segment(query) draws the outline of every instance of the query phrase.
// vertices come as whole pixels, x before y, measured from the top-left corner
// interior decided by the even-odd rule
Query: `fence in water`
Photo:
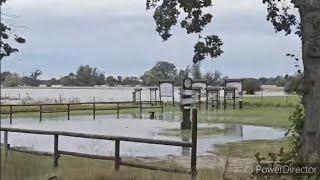
[[[109,160],[114,160],[114,168],[117,173],[121,165],[130,167],[161,171],[169,172],[186,174],[190,174],[194,178],[197,173],[196,163],[197,157],[197,118],[194,118],[192,122],[192,142],[174,141],[160,140],[140,138],[130,137],[89,134],[71,132],[57,131],[34,130],[26,129],[8,128],[2,127],[0,130],[4,132],[4,142],[3,146],[4,148],[5,156],[6,158],[9,150],[40,155],[49,156],[53,157],[53,166],[58,167],[60,155],[64,155],[81,157],[94,159]],[[169,168],[152,166],[144,164],[140,164],[131,162],[122,161],[120,155],[120,145],[121,141],[140,143],[173,146],[187,147],[191,148],[191,156],[190,169],[171,169]],[[106,140],[115,141],[115,152],[114,156],[107,156],[88,154],[80,153],[76,152],[64,151],[59,150],[59,138],[61,136],[92,139]],[[9,140],[8,136],[9,132],[20,133],[34,134],[41,135],[50,135],[54,136],[54,144],[53,153],[22,149],[11,147],[8,140]]]
[[[92,111],[92,115],[94,120],[96,117],[96,111],[116,111],[117,115],[117,118],[119,118],[121,108],[122,109],[139,109],[140,118],[142,118],[142,111],[145,109],[161,109],[162,114],[164,106],[163,101],[141,101],[137,102],[127,101],[121,101],[119,102],[93,102],[71,103],[66,103],[44,104],[24,104],[0,105],[1,109],[0,114],[4,114],[9,115],[10,123],[12,125],[13,115],[19,113],[39,113],[39,120],[42,121],[43,114],[56,113],[67,113],[68,121],[70,118],[72,111]]]

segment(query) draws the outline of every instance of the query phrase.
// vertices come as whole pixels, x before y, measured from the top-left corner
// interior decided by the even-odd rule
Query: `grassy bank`
[[[155,171],[121,166],[120,171],[117,175],[114,171],[114,161],[93,160],[84,158],[65,156],[61,156],[59,160],[59,167],[55,169],[53,167],[53,162],[51,157],[47,157],[27,154],[25,153],[13,152],[9,151],[9,155],[7,159],[1,158],[1,178],[15,180],[15,179],[32,180],[41,180],[56,176],[60,180],[155,180],[153,179],[162,180],[174,180],[178,179],[185,180],[183,179],[189,180],[190,176],[188,175]],[[199,171],[198,178],[202,180],[220,179],[222,175],[222,172],[212,169],[200,169]],[[174,162],[166,161],[161,164],[156,165],[166,167],[175,166]],[[1,153],[2,157],[5,154]]]
[[[301,97],[297,95],[289,95],[287,96],[269,96],[265,97],[259,96],[245,96],[243,99],[243,105],[246,106],[255,106],[274,107],[292,107],[296,106],[296,104],[300,103],[301,99]]]

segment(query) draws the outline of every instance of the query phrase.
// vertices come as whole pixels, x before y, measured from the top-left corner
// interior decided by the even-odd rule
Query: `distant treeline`
[[[71,86],[98,86],[100,85],[117,86],[121,85],[126,86],[134,86],[138,85],[143,86],[154,86],[158,84],[159,80],[169,79],[174,81],[174,85],[179,86],[181,85],[182,81],[185,77],[191,77],[195,79],[207,79],[209,86],[221,86],[224,84],[224,80],[229,78],[218,71],[203,73],[201,71],[200,64],[194,65],[191,67],[187,66],[186,69],[182,69],[178,70],[174,64],[164,61],[160,61],[155,64],[155,66],[145,72],[140,76],[107,76],[96,68],[88,65],[80,66],[73,74],[73,72],[58,79],[54,78],[47,80],[40,80],[39,77],[44,73],[40,70],[36,70],[28,75],[21,77],[17,73],[5,72],[1,72],[1,84],[6,87],[29,86],[35,87],[42,85],[49,87],[54,85]],[[244,82],[244,90],[248,93],[253,93],[256,91],[260,90],[260,85],[275,85],[285,87],[287,92],[294,92],[301,82],[302,78],[301,74],[295,75],[288,75],[269,78],[263,77],[258,79],[252,78],[243,78]]]

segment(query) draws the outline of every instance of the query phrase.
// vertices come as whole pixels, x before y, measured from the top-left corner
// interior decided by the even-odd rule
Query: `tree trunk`
[[[305,109],[305,122],[304,129],[301,140],[302,146],[301,152],[303,159],[307,162],[320,162],[320,0],[303,0],[300,7],[300,11],[302,26],[302,52],[304,68],[304,72],[305,94],[302,101],[304,105]]]

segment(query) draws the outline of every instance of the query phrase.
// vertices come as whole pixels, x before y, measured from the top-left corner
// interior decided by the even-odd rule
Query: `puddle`
[[[116,119],[112,116],[99,116],[94,121],[91,116],[73,116],[71,120],[66,120],[65,117],[47,118],[40,122],[35,118],[14,118],[14,122],[11,126],[7,120],[2,120],[2,127],[9,127],[29,129],[60,131],[65,131],[98,134],[146,138],[166,140],[188,141],[188,136],[179,136],[179,131],[177,130],[177,135],[165,135],[165,131],[169,129],[179,129],[181,123],[176,121],[171,121],[126,118]],[[201,135],[199,132],[198,141],[198,155],[207,155],[215,149],[215,145],[231,142],[237,142],[247,140],[274,140],[284,137],[285,130],[281,129],[267,127],[246,125],[227,125],[220,123],[215,124],[199,123],[199,129],[204,128],[218,128],[222,130],[217,133]],[[127,142],[121,142],[121,156],[144,157],[162,157],[170,155],[181,156],[186,156],[190,154],[190,148],[177,147]],[[69,151],[102,155],[114,155],[114,142],[105,140],[94,140],[70,137],[59,137],[59,150]],[[9,133],[9,142],[11,146],[27,147],[36,150],[53,152],[53,136],[39,135],[16,133]]]

